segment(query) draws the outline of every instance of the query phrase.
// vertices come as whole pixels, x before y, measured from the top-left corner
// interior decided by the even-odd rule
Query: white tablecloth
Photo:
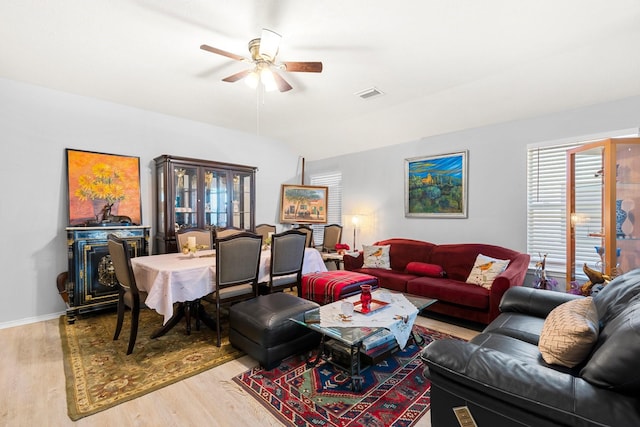
[[[195,257],[176,253],[137,257],[131,259],[132,266],[138,288],[148,293],[145,304],[164,316],[164,324],[173,316],[173,303],[191,301],[205,296],[213,292],[215,285],[215,250],[197,251]],[[303,266],[303,274],[327,270],[319,252],[313,248],[306,248]],[[269,281],[270,261],[270,251],[266,250],[261,253],[259,276],[259,282],[265,282]]]
[[[390,303],[389,305],[376,312],[365,314],[354,312],[350,321],[346,322],[342,320],[341,313],[341,305],[343,301],[358,302],[361,295],[357,295],[320,307],[320,327],[381,327],[389,329],[395,337],[397,342],[401,349],[404,349],[411,333],[412,327],[418,314],[418,309],[403,295],[399,293],[394,293],[379,289],[371,293],[373,298]]]

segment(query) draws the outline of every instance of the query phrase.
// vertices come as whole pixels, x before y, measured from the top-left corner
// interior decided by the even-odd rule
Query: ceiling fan
[[[252,64],[253,68],[244,70],[224,78],[224,82],[235,82],[244,78],[249,86],[254,87],[260,82],[264,85],[266,90],[273,90],[277,88],[281,93],[292,89],[292,87],[276,70],[291,72],[312,72],[321,73],[323,67],[322,62],[311,62],[289,61],[277,62],[276,57],[278,53],[281,36],[271,30],[263,29],[261,37],[251,40],[248,45],[251,58],[247,58],[204,44],[199,47],[203,50],[224,56],[235,60]]]

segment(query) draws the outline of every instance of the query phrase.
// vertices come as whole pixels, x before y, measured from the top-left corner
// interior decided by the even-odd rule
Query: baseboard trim
[[[26,318],[8,322],[0,323],[0,329],[4,329],[38,322],[45,321],[58,318],[62,315],[66,314],[66,311],[62,311],[57,313],[51,313],[46,315],[34,317]]]

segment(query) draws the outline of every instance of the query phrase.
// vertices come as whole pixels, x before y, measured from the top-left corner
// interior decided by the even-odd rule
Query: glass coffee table
[[[321,360],[328,362],[342,370],[351,377],[352,391],[362,391],[363,379],[362,372],[371,365],[387,357],[399,349],[397,344],[390,346],[380,346],[379,352],[375,349],[365,352],[363,348],[363,341],[368,338],[380,332],[383,328],[375,326],[371,327],[340,327],[336,326],[324,327],[320,326],[320,308],[316,308],[304,313],[304,321],[294,319],[290,320],[321,334],[321,341],[316,355],[309,358],[307,365],[314,366]],[[404,297],[420,311],[437,302],[437,299],[426,298],[404,293]],[[418,346],[423,346],[424,338],[412,331],[411,338]],[[331,304],[341,304],[343,301],[337,301]]]

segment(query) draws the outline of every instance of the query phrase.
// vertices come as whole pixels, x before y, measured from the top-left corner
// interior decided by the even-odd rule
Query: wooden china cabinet
[[[159,253],[177,252],[175,232],[180,229],[187,228],[218,229],[232,227],[253,231],[255,224],[255,181],[256,167],[166,155],[155,158],[156,174],[156,231],[154,252]]]
[[[640,267],[640,225],[636,220],[640,218],[640,138],[616,138],[593,142],[567,151],[567,290],[574,280],[580,285],[589,280],[583,272],[583,264],[606,275],[613,276]]]

